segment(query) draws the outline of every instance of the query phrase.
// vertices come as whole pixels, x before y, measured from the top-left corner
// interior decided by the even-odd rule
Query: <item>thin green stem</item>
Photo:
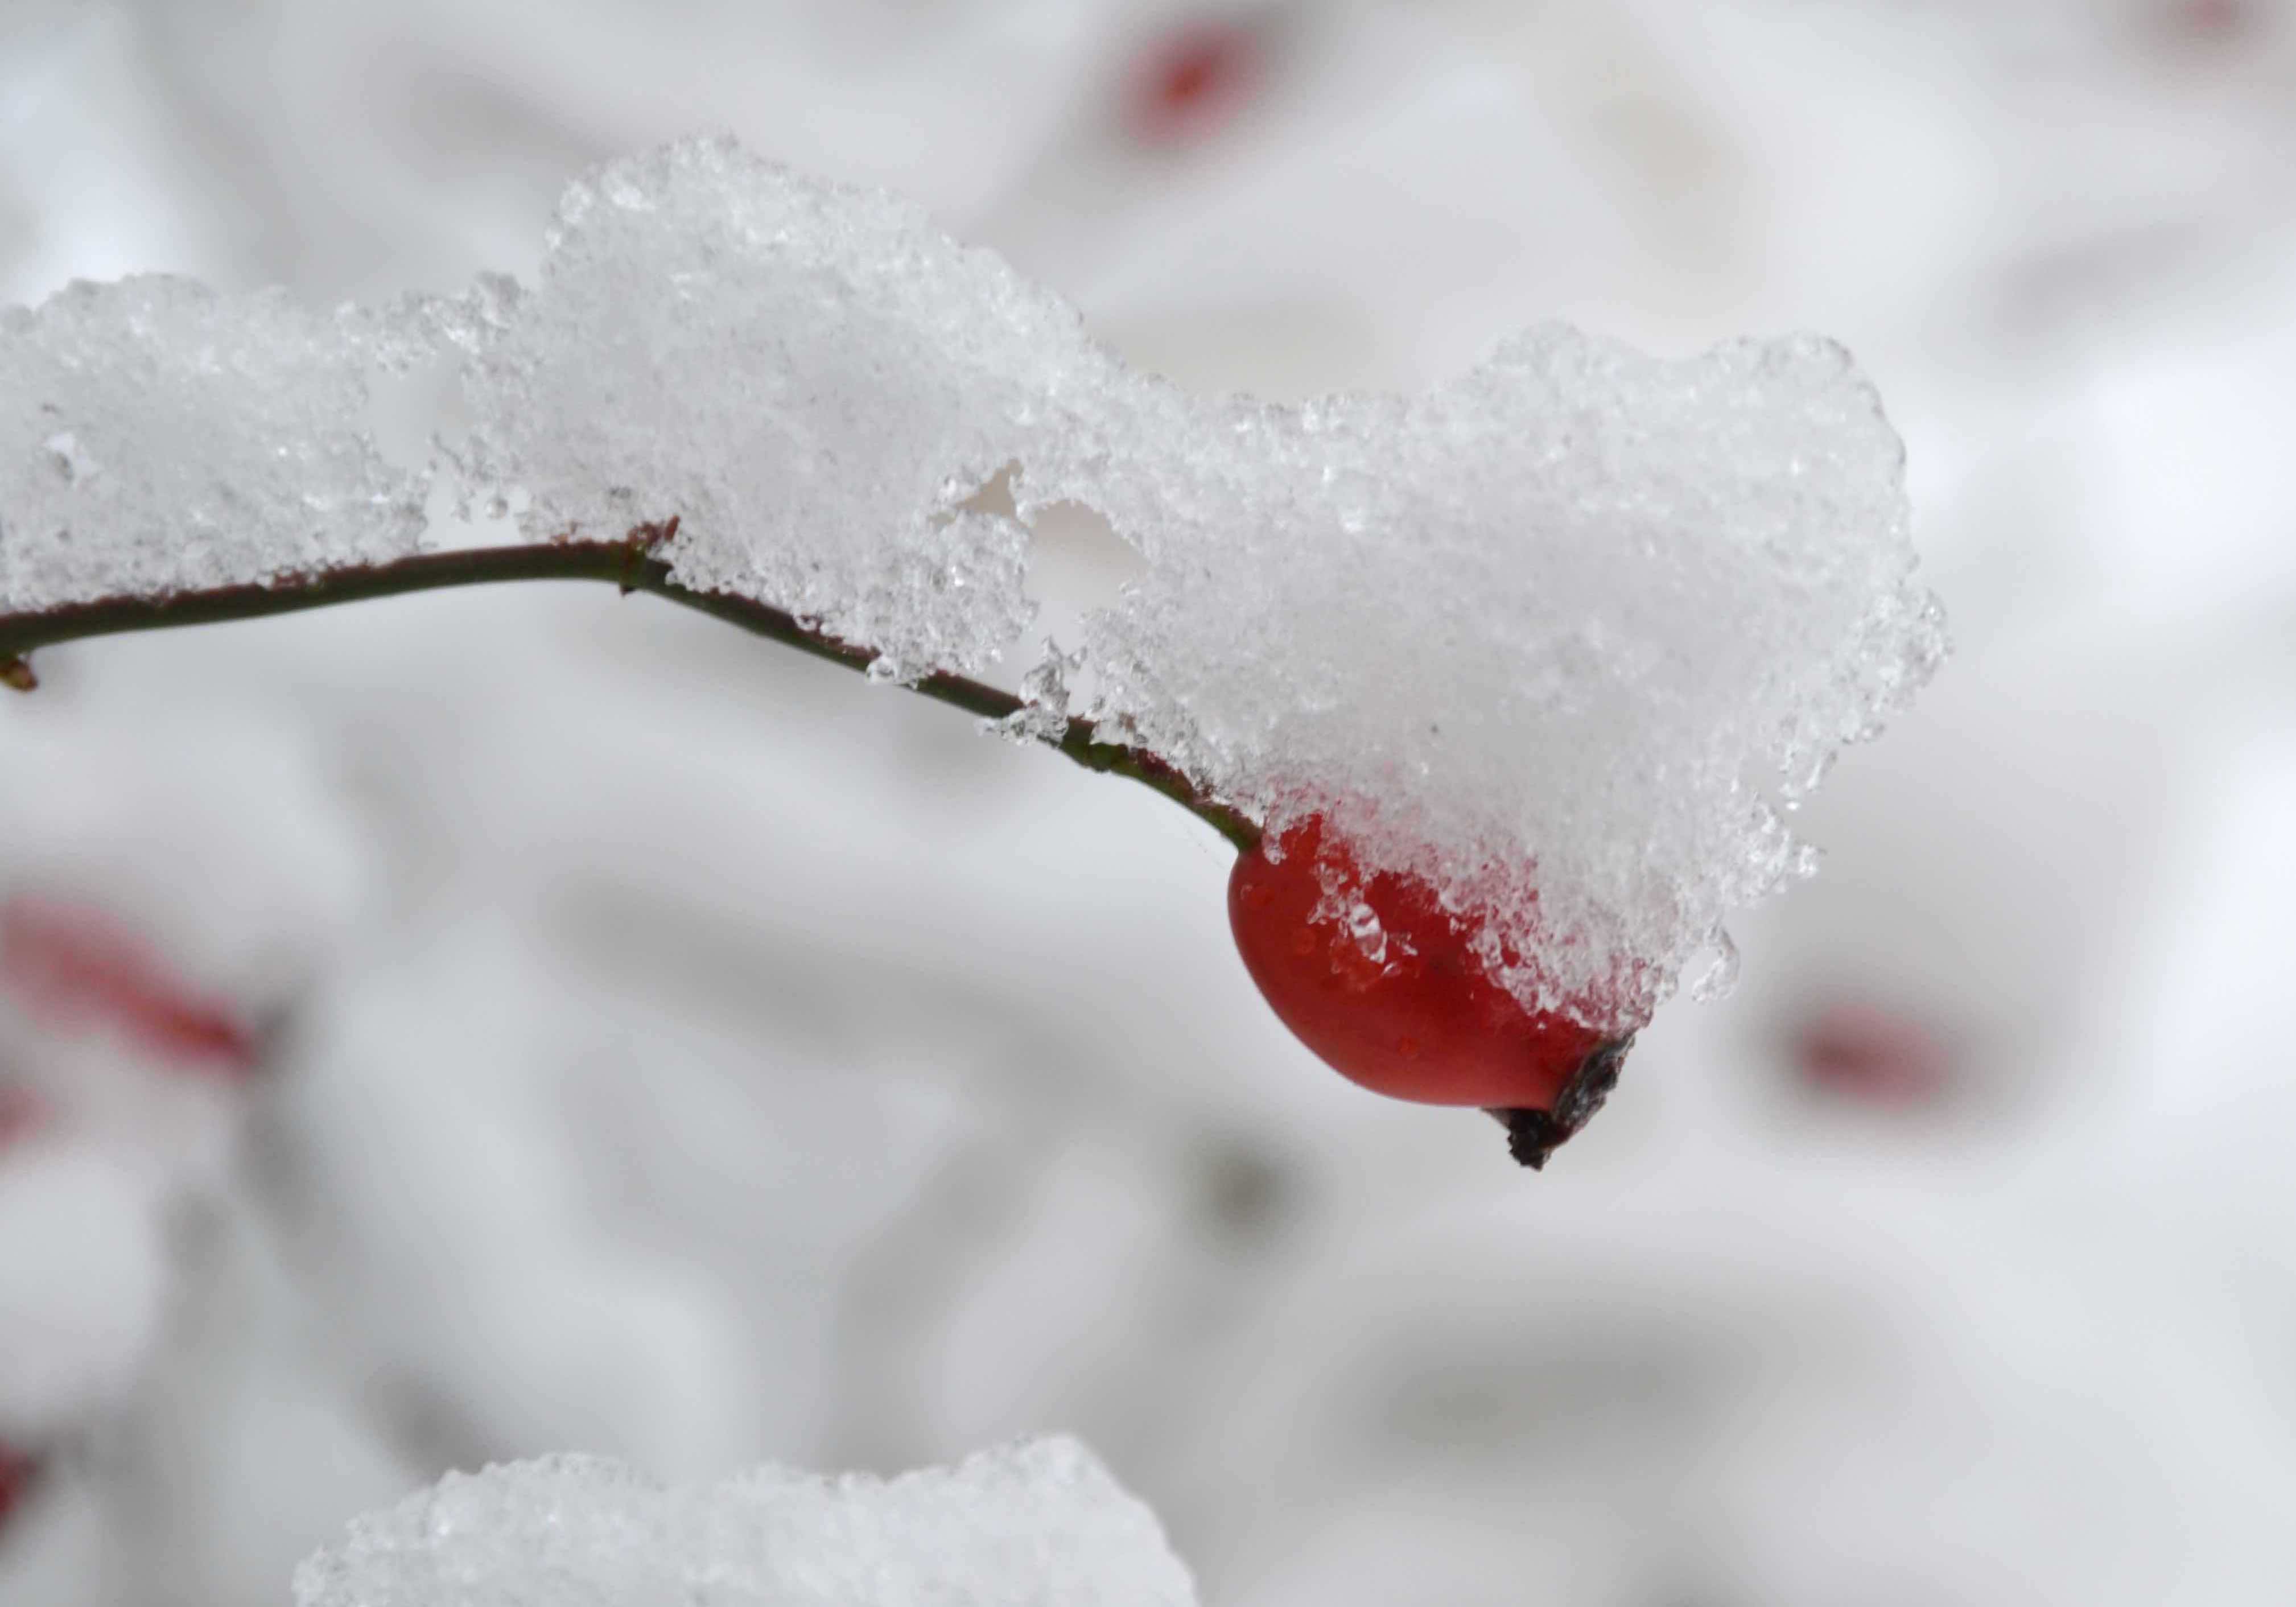
[[[693,590],[678,583],[654,551],[676,529],[672,522],[640,527],[621,541],[570,540],[426,553],[380,563],[332,569],[259,584],[231,586],[154,596],[122,596],[0,616],[0,684],[27,692],[37,686],[29,655],[43,648],[85,638],[266,617],[431,590],[521,581],[594,580],[656,595],[849,669],[865,672],[879,655],[809,627],[784,611],[735,594]],[[1203,796],[1180,772],[1150,752],[1098,739],[1092,721],[1071,717],[1059,740],[1047,744],[1089,770],[1128,777],[1179,803],[1244,852],[1257,845],[1259,829],[1242,814]],[[936,672],[911,684],[914,691],[983,718],[1003,719],[1025,708],[1014,695],[962,676]]]

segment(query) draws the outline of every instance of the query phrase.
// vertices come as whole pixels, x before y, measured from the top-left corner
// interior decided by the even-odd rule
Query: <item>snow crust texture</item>
[[[1943,649],[1935,603],[1915,582],[1899,442],[1846,352],[1811,336],[1734,343],[1684,362],[1660,361],[1558,325],[1529,331],[1427,397],[1339,396],[1298,407],[1189,396],[1097,348],[1073,311],[890,196],[813,183],[712,139],[610,165],[568,191],[536,286],[488,277],[465,295],[316,320],[271,297],[233,301],[168,280],[74,289],[35,313],[9,315],[0,390],[0,607],[20,609],[383,559],[414,546],[425,477],[389,471],[360,427],[369,369],[449,357],[458,367],[469,432],[439,448],[463,498],[521,508],[527,539],[606,538],[678,521],[660,552],[686,586],[756,598],[877,652],[883,679],[981,668],[1019,641],[1036,611],[1027,587],[1029,521],[1056,502],[1095,508],[1143,557],[1144,571],[1066,647],[1046,644],[1029,735],[1086,714],[1271,826],[1320,811],[1351,840],[1358,865],[1423,876],[1479,934],[1486,961],[1525,1002],[1620,1023],[1641,1020],[1733,910],[1810,868],[1783,811],[1927,676]],[[1009,473],[1014,514],[980,494]]]
[[[666,554],[684,584],[765,599],[880,652],[903,676],[984,663],[1026,625],[1026,532],[1013,520],[959,508],[1005,464],[1074,427],[1063,401],[1104,398],[1115,373],[1067,307],[1021,282],[996,257],[948,241],[916,207],[890,195],[809,184],[722,142],[682,143],[611,168],[568,190],[537,291],[494,279],[467,301],[437,307],[443,325],[472,352],[475,473],[483,482],[527,488],[529,531],[618,538],[635,524],[680,516],[681,537]]]
[[[148,594],[275,580],[299,570],[388,561],[419,550],[425,525],[422,476],[391,469],[367,433],[370,362],[336,321],[296,307],[280,291],[226,297],[190,279],[152,275],[107,284],[76,283],[36,309],[0,308],[0,611],[29,611],[117,594]]]
[[[701,1491],[667,1490],[608,1459],[564,1455],[453,1475],[391,1510],[357,1521],[346,1543],[307,1560],[294,1578],[296,1607],[1194,1607],[1189,1574],[1168,1549],[1157,1521],[1076,1440],[1053,1438],[974,1455],[953,1469],[922,1471],[887,1480],[857,1475],[832,1479],[768,1467]]]

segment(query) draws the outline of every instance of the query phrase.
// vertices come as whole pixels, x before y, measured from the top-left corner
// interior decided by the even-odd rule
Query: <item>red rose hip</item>
[[[1558,1014],[1529,1010],[1492,978],[1471,947],[1474,932],[1440,907],[1431,887],[1414,878],[1385,872],[1367,877],[1319,816],[1310,816],[1281,835],[1279,860],[1258,848],[1240,857],[1230,879],[1228,905],[1232,931],[1245,966],[1275,1013],[1308,1048],[1349,1079],[1377,1093],[1417,1103],[1483,1107],[1507,1125],[1515,1158],[1536,1168],[1593,1113],[1611,1087],[1632,1035],[1613,1037]]]

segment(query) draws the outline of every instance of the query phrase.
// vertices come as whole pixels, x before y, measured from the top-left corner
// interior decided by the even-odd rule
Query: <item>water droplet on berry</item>
[[[1384,960],[1387,940],[1383,926],[1378,914],[1368,903],[1358,901],[1347,913],[1346,922],[1349,933],[1365,957],[1375,962]]]

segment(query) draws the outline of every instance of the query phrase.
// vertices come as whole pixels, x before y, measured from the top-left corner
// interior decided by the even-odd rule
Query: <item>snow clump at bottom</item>
[[[1660,361],[1556,324],[1526,332],[1426,397],[1337,396],[1294,407],[1192,395],[1128,368],[1089,338],[1077,312],[895,197],[803,179],[724,140],[691,140],[605,167],[569,188],[535,285],[488,275],[467,294],[308,317],[274,297],[222,298],[172,280],[78,287],[0,324],[0,611],[384,562],[426,539],[406,523],[443,473],[465,502],[518,506],[524,540],[615,540],[650,526],[677,582],[768,603],[876,654],[887,679],[980,668],[1020,642],[1037,610],[1027,586],[1031,520],[1056,502],[1095,508],[1140,554],[1143,570],[1070,644],[1086,695],[1042,712],[1095,717],[1104,739],[1141,744],[1272,829],[1312,811],[1332,818],[1364,868],[1417,873],[1479,931],[1482,955],[1524,1002],[1620,1026],[1642,1020],[1732,912],[1809,868],[1784,813],[1843,743],[1866,735],[1928,676],[1944,648],[1935,602],[1915,581],[1900,442],[1847,353],[1815,336],[1731,343],[1686,361]],[[390,469],[369,436],[365,387],[382,371],[435,361],[455,369],[468,426],[421,471]],[[1009,474],[1014,513],[980,493]]]
[[[955,1468],[921,1471],[887,1480],[857,1474],[832,1480],[768,1466],[703,1490],[667,1490],[608,1459],[565,1455],[447,1477],[393,1509],[355,1521],[348,1540],[306,1561],[294,1578],[296,1607],[653,1607],[674,1602],[720,1607],[1195,1607],[1193,1585],[1148,1509],[1120,1488],[1088,1449],[1057,1436],[973,1455]]]

